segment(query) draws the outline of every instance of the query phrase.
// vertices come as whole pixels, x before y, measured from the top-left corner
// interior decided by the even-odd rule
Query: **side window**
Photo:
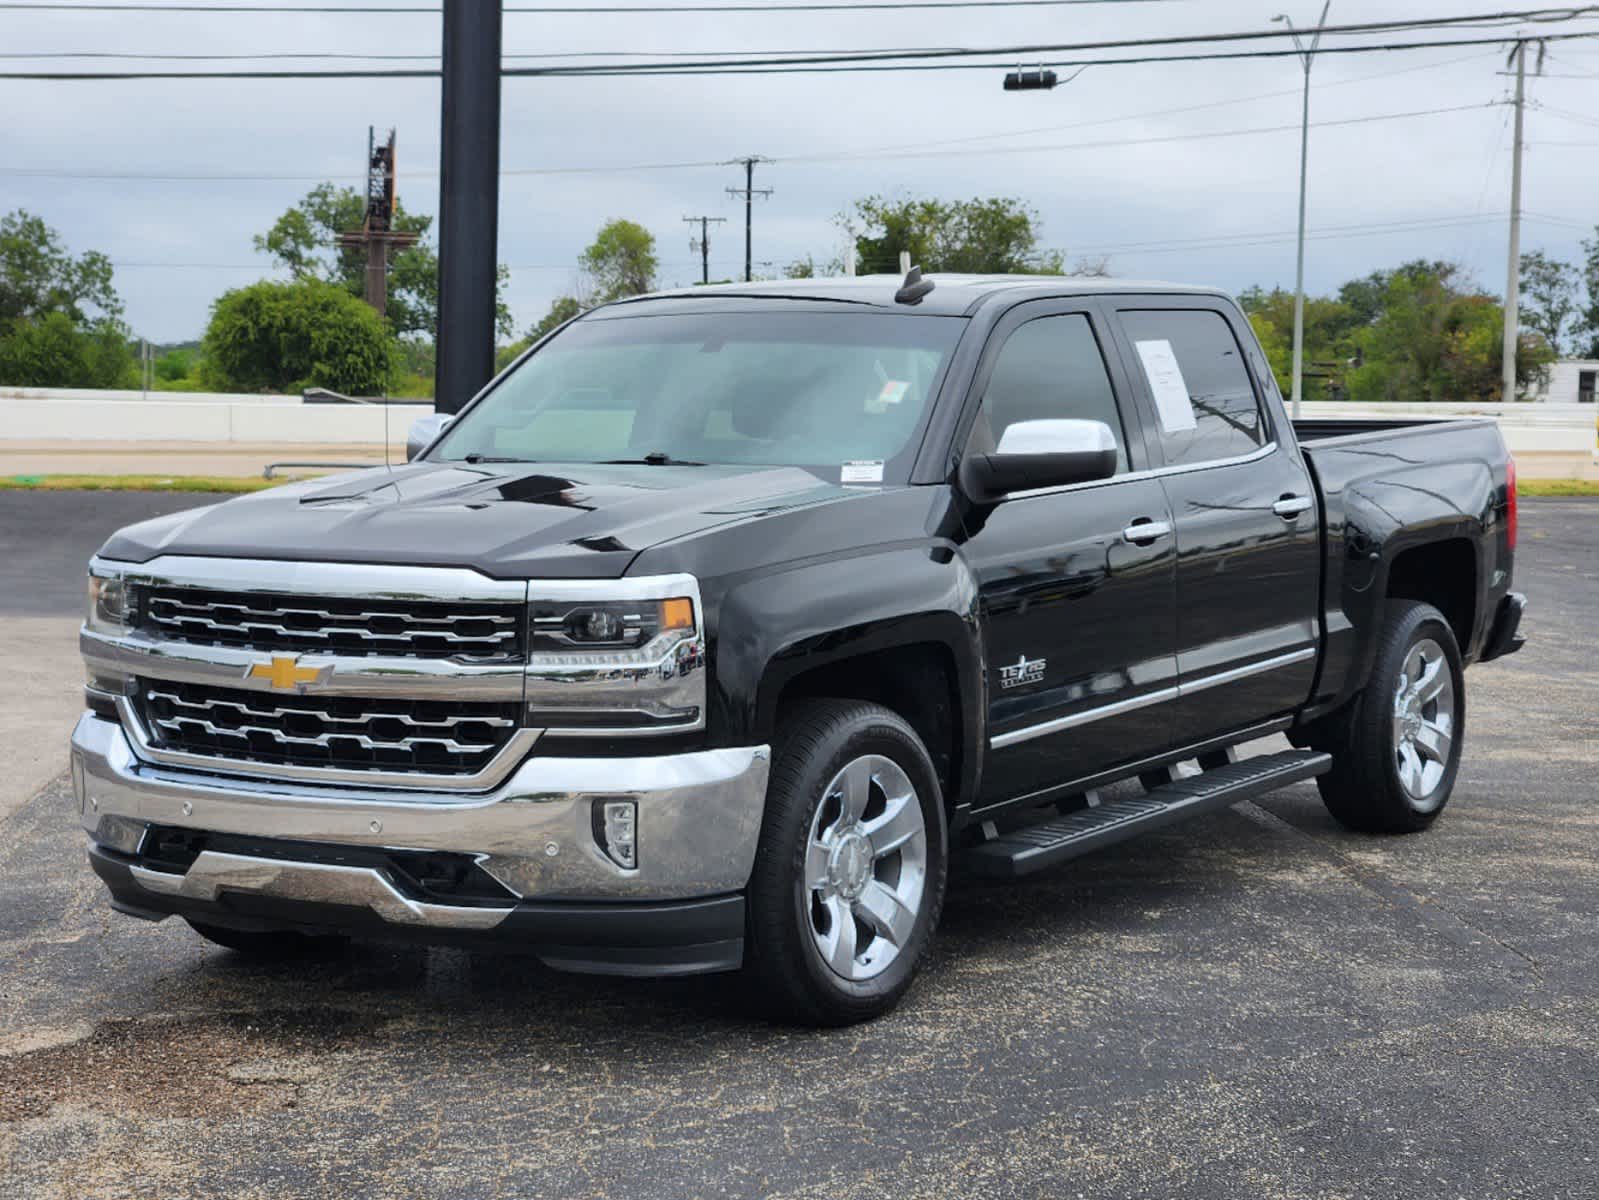
[[[1195,464],[1248,454],[1266,443],[1266,429],[1240,346],[1228,323],[1218,312],[1197,310],[1123,310],[1119,315],[1156,403],[1159,436],[1169,465]]]
[[[1032,319],[1014,330],[1002,346],[984,392],[968,445],[976,454],[994,450],[1008,426],[1020,421],[1069,418],[1098,420],[1111,427],[1118,448],[1118,474],[1128,469],[1125,435],[1107,368],[1087,315],[1067,314]]]

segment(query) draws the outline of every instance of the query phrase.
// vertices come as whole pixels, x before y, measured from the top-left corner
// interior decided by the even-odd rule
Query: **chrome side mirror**
[[[994,452],[969,454],[961,464],[961,484],[975,500],[992,500],[1012,492],[1098,480],[1114,475],[1118,465],[1117,441],[1109,426],[1101,421],[1077,419],[1048,419],[1014,422],[1005,429]]]
[[[453,414],[435,414],[418,418],[412,425],[408,433],[406,448],[406,461],[413,461],[441,434],[453,419]]]

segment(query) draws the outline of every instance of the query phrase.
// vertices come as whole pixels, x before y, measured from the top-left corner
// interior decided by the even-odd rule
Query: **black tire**
[[[779,1018],[817,1026],[840,1026],[871,1019],[890,1011],[907,992],[937,926],[947,879],[947,822],[936,772],[927,750],[907,722],[887,708],[858,700],[806,701],[787,711],[781,721],[759,843],[747,896],[746,976],[761,1006]],[[826,918],[805,879],[806,852],[820,805],[839,803],[826,791],[847,764],[868,755],[886,757],[905,774],[916,794],[925,836],[925,876],[910,936],[903,937],[891,960],[869,979],[848,979],[827,964],[813,932]],[[890,855],[881,860],[885,870],[898,871]],[[877,803],[879,785],[873,776],[872,793]],[[871,941],[858,953],[868,957]]]
[[[1427,829],[1446,807],[1456,778],[1463,741],[1466,704],[1462,663],[1452,628],[1437,608],[1417,601],[1395,600],[1387,608],[1370,677],[1360,695],[1313,740],[1316,746],[1333,754],[1333,769],[1319,778],[1318,785],[1326,808],[1341,823],[1353,830],[1376,833],[1408,833]],[[1452,700],[1451,733],[1448,749],[1435,782],[1419,797],[1410,793],[1401,777],[1400,746],[1396,737],[1395,699],[1403,669],[1413,650],[1429,641],[1442,650]]]
[[[342,949],[349,939],[336,934],[314,935],[292,930],[243,930],[185,918],[194,931],[210,942],[251,957],[267,959],[289,959],[322,957]]]

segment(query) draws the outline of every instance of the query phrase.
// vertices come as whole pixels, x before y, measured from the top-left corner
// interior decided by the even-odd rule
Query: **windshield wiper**
[[[466,454],[462,461],[471,465],[488,464],[523,463],[532,463],[538,460],[515,457],[486,455],[478,452]]]
[[[706,466],[705,462],[692,460],[678,459],[663,451],[656,450],[648,453],[640,458],[603,460],[605,465],[634,465],[639,464],[657,466],[665,465],[680,466]]]

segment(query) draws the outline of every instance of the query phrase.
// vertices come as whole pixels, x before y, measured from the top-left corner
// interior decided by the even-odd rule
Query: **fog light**
[[[637,863],[636,828],[636,802],[629,800],[604,802],[601,811],[601,820],[596,831],[601,847],[616,864],[625,869],[634,869]]]

